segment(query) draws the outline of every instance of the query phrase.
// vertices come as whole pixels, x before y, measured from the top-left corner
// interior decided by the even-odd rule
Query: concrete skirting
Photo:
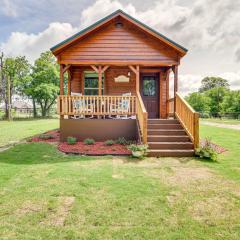
[[[97,141],[104,141],[110,139],[114,140],[120,137],[123,137],[128,140],[137,140],[137,125],[135,119],[60,119],[60,141],[66,141],[67,137],[70,136],[76,137],[77,139],[81,141],[87,138],[92,138]]]

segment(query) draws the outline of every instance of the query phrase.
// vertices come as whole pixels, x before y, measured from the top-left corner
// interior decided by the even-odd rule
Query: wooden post
[[[98,95],[102,95],[102,66],[99,66],[98,71]]]
[[[199,113],[195,112],[194,113],[194,147],[195,149],[199,147]]]
[[[60,95],[64,95],[64,81],[63,70],[63,66],[64,65],[60,64]]]
[[[128,67],[135,73],[136,77],[136,92],[140,92],[140,67],[138,64],[135,69],[133,66],[129,65]]]
[[[176,94],[178,91],[178,67],[176,64],[173,68],[174,76],[174,115],[176,111]]]
[[[68,70],[68,95],[71,95],[71,72],[72,71]]]

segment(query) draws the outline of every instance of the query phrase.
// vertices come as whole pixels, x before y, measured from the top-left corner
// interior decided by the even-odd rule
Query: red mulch
[[[227,151],[228,150],[216,144],[211,142],[212,143],[210,143],[212,148],[219,154],[220,154]],[[205,140],[201,140],[200,143],[201,146],[204,146],[205,144]]]
[[[54,138],[48,139],[43,139],[39,138],[39,135],[35,136],[29,141],[34,142],[59,142],[60,140],[60,134],[59,130],[53,130],[46,132],[42,134],[39,134],[41,135],[48,134],[46,135],[50,135]]]
[[[79,154],[86,155],[131,155],[131,151],[128,150],[126,146],[118,144],[115,144],[111,146],[107,146],[103,143],[105,142],[95,142],[95,144],[93,145],[86,145],[82,142],[78,142],[74,145],[68,145],[68,144],[64,142],[65,143],[59,143],[58,148],[61,151],[65,153]]]
[[[89,155],[131,155],[131,151],[128,150],[126,146],[118,144],[115,144],[111,146],[107,146],[102,142],[97,142],[93,145],[86,145],[82,142],[78,142],[74,145],[69,145],[65,142],[61,143],[60,140],[60,134],[59,130],[54,130],[43,133],[43,134],[52,135],[53,138],[49,139],[45,139],[39,138],[39,135],[33,137],[30,141],[33,142],[42,142],[55,143],[53,142],[59,143],[58,146],[59,151],[70,154],[70,153],[74,154]]]

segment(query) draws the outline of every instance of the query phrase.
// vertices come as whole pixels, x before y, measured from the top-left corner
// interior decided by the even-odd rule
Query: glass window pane
[[[85,72],[84,75],[84,94],[87,95],[98,95],[98,74],[94,72]],[[103,93],[104,85],[104,74],[102,77],[102,91]]]
[[[155,96],[156,94],[156,81],[154,77],[144,77],[143,82],[143,95],[146,96]]]

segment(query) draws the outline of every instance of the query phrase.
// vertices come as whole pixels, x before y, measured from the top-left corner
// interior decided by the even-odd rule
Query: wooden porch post
[[[102,66],[99,66],[98,71],[98,95],[102,95]]]
[[[173,67],[174,77],[174,115],[176,111],[176,94],[178,91],[178,65],[176,65]]]
[[[68,70],[68,95],[71,95],[71,72],[72,71]]]
[[[109,65],[105,65],[104,67],[100,66],[96,67],[95,65],[91,65],[92,69],[97,73],[98,73],[98,95],[102,95],[102,75],[109,67]]]
[[[140,92],[140,67],[138,64],[135,69],[134,67],[130,65],[129,67],[136,75],[136,92]]]
[[[63,64],[60,64],[60,95],[64,95],[64,83],[63,68]]]

